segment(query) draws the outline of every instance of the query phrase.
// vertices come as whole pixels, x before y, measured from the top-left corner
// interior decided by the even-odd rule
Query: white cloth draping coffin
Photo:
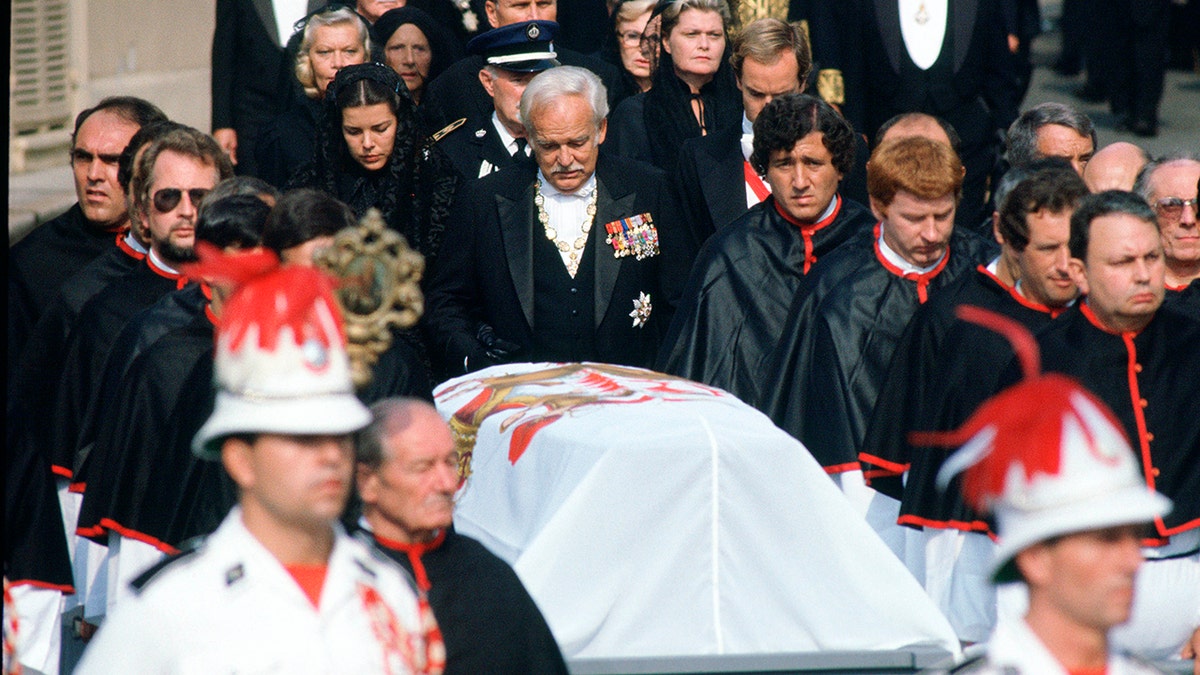
[[[890,649],[926,644],[957,652],[953,630],[916,581],[863,520],[801,444],[734,396],[713,388],[645,370],[600,364],[516,364],[495,367],[447,382],[435,392],[439,410],[455,430],[462,451],[477,433],[470,460],[472,472],[459,495],[455,518],[457,530],[479,539],[514,567],[544,614],[567,658]]]

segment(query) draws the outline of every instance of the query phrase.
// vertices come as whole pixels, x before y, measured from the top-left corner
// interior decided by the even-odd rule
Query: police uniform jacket
[[[413,648],[421,649],[417,601],[410,579],[388,559],[337,529],[318,608],[314,605],[277,559],[243,526],[241,508],[233,508],[218,530],[195,550],[155,567],[134,582],[137,593],[115,609],[84,655],[78,673],[222,672],[357,673],[411,672],[402,659],[389,659],[385,643],[412,639]],[[381,642],[380,636],[395,634]]]

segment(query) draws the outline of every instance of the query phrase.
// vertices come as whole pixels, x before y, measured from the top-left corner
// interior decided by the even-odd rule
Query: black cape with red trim
[[[1044,371],[1069,374],[1108,405],[1120,421],[1141,463],[1145,482],[1175,502],[1170,514],[1155,522],[1160,537],[1200,527],[1200,376],[1200,321],[1168,308],[1161,309],[1143,330],[1131,337],[1104,331],[1089,319],[1085,302],[1070,309],[1037,334]],[[1000,386],[1016,383],[1020,377],[1014,363],[1006,369]],[[1138,413],[1144,413],[1146,433],[1139,432]],[[1137,396],[1132,390],[1132,383],[1137,383]]]
[[[1200,319],[1200,279],[1196,279],[1180,290],[1166,289],[1164,301],[1164,306],[1175,311],[1188,315],[1196,319]]]
[[[83,307],[71,333],[58,386],[58,392],[48,420],[50,457],[52,465],[76,468],[82,423],[93,398],[103,394],[100,389],[104,365],[110,350],[126,323],[136,314],[180,286],[183,279],[169,278],[152,269],[148,260],[100,291]]]
[[[567,670],[559,648],[538,607],[510,566],[475,540],[450,529],[440,545],[416,553],[430,584],[428,599],[443,636],[446,649],[446,675],[472,675],[478,673],[523,675],[528,674],[566,674]],[[407,552],[376,540],[379,549],[420,579]],[[428,547],[416,545],[409,547],[415,551]]]
[[[84,216],[77,202],[63,214],[39,226],[9,249],[8,290],[8,355],[9,373],[13,373],[31,332],[44,311],[51,305],[64,283],[98,256],[112,247],[116,232],[94,227]]]
[[[800,228],[787,221],[778,211],[770,197],[711,237],[694,265],[679,308],[673,320],[658,358],[657,369],[727,390],[747,402],[757,401],[765,362],[780,339],[790,305],[805,273],[806,247]],[[819,270],[824,257],[859,232],[870,231],[875,220],[866,208],[851,200],[843,200],[833,222],[812,234],[808,260]]]
[[[899,339],[920,303],[917,282],[895,274],[883,265],[876,248],[877,228],[860,234],[824,258],[820,266],[800,283],[779,343],[762,374],[765,381],[759,406],[777,425],[801,441],[829,474],[858,469],[858,455],[865,431]],[[930,298],[996,255],[994,243],[960,228],[955,228],[943,268],[927,282],[927,293]]]
[[[211,413],[213,405],[212,366],[214,344],[213,323],[203,311],[182,327],[169,331],[135,358],[114,394],[113,413],[100,420],[96,441],[88,457],[87,484],[78,524],[78,533],[104,543],[110,531],[148,543],[168,553],[193,536],[210,533],[237,498],[219,462],[200,461],[191,451],[191,438]]]
[[[208,300],[207,291],[199,283],[189,283],[185,288],[168,293],[146,308],[134,315],[124,326],[110,348],[97,392],[117,392],[131,364],[144,350],[171,331],[185,326],[204,313]],[[73,481],[87,483],[92,472],[90,467],[96,466],[91,452],[101,420],[124,414],[113,396],[97,396],[92,397],[88,410],[79,426],[78,446],[81,450],[81,461],[74,474]]]
[[[30,583],[37,586],[57,588],[67,593],[73,592],[73,576],[67,541],[63,529],[63,519],[54,481],[48,463],[42,454],[31,452],[15,452],[11,437],[15,427],[10,423],[8,430],[10,450],[4,453],[4,555],[3,570],[4,578],[14,584]]]
[[[83,306],[102,289],[140,264],[145,255],[115,245],[64,283],[58,296],[39,321],[17,368],[11,375],[8,387],[7,413],[9,426],[10,452],[15,452],[19,444],[26,451],[36,448],[48,458],[48,430],[45,421],[49,416],[57,393],[68,341],[73,327]],[[54,467],[55,473],[70,478],[70,467]]]
[[[900,501],[900,524],[980,531],[990,530],[986,519],[962,502],[958,475],[944,492],[936,486],[936,477],[945,458],[957,448],[913,446],[907,438],[913,431],[948,431],[958,429],[975,410],[995,392],[998,380],[1014,354],[1008,341],[998,333],[956,318],[955,310],[962,305],[981,307],[1014,319],[1034,332],[1051,322],[1050,309],[1018,296],[1014,291],[981,266],[937,294],[917,310],[899,342],[867,429],[859,457],[871,487]],[[907,480],[899,479],[907,471]]]

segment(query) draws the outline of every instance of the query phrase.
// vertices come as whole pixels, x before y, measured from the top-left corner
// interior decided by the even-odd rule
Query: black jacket
[[[427,305],[425,320],[433,350],[451,371],[462,372],[464,357],[469,357],[471,370],[491,363],[475,338],[480,321],[493,327],[497,336],[522,346],[518,360],[539,360],[532,348],[534,341],[534,237],[545,237],[536,219],[533,198],[537,167],[531,163],[512,167],[465,186],[456,203],[444,241],[443,253],[432,269],[426,297]],[[664,176],[652,167],[601,154],[596,171],[599,193],[593,228],[601,233],[584,253],[595,257],[594,318],[596,352],[591,360],[649,367],[670,319],[673,304],[683,284],[691,258]],[[614,257],[614,250],[603,242],[605,223],[644,213],[651,213],[659,236],[661,254],[641,260]],[[650,294],[653,309],[644,327],[633,327],[630,313],[640,293]]]

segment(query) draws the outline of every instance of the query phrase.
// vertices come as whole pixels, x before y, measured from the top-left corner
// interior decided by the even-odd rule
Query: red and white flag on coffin
[[[734,396],[703,385],[644,370],[603,364],[541,364],[502,365],[444,383],[435,393],[439,409],[468,447],[473,434],[472,471],[462,490],[454,519],[459,532],[475,537],[512,564],[545,615],[566,657],[575,658],[890,649],[926,644],[957,652],[958,644],[951,627],[908,571],[862,519],[802,445]]]

